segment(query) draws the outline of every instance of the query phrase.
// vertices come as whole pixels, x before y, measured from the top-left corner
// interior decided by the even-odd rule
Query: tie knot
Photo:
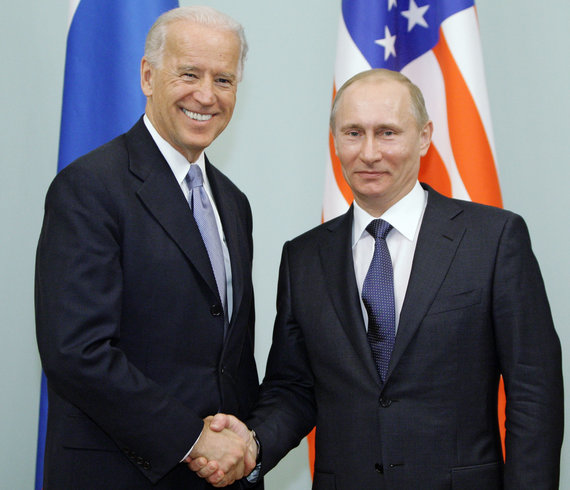
[[[203,186],[203,177],[202,172],[200,168],[197,164],[191,164],[186,178],[188,185],[191,189],[197,187]]]
[[[375,239],[378,238],[386,239],[386,237],[393,227],[390,223],[381,219],[372,220],[366,228],[366,231],[372,235]]]

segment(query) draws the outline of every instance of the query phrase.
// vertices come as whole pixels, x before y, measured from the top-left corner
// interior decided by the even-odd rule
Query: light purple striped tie
[[[192,163],[185,179],[190,190],[189,201],[193,214],[206,248],[214,274],[221,301],[225,312],[227,312],[226,297],[226,278],[223,253],[221,241],[216,222],[213,208],[203,185],[203,177],[202,172],[199,166]]]
[[[362,288],[362,299],[369,316],[368,330],[367,334],[373,357],[382,381],[385,381],[395,340],[395,316],[393,271],[391,257],[386,242],[386,238],[393,226],[381,219],[375,219],[365,228],[375,239],[375,247],[372,260]]]

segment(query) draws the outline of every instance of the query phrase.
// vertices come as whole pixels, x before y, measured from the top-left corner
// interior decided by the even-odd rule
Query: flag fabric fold
[[[178,6],[178,0],[70,0],[70,21],[67,43],[58,162],[57,171],[61,170],[75,159],[128,130],[143,113],[146,100],[140,88],[140,62],[143,55],[146,34],[158,16],[168,10]],[[46,379],[42,374],[40,402],[35,490],[42,488],[45,441],[48,405]]]

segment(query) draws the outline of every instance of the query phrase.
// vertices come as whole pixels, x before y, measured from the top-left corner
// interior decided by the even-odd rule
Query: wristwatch
[[[257,453],[256,464],[259,464],[261,461],[261,455],[262,451],[261,444],[257,436],[256,432],[252,429],[251,428],[251,432],[254,440],[257,446]]]

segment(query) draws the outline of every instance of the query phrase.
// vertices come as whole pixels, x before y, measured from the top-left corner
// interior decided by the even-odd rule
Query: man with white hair
[[[252,280],[252,215],[246,196],[205,157],[204,151],[225,128],[232,116],[247,47],[242,27],[230,17],[207,7],[182,7],[161,15],[149,32],[141,65],[141,87],[148,100],[144,116],[126,133],[72,163],[56,177],[47,194],[44,221],[38,247],[36,270],[36,312],[38,345],[49,388],[49,408],[43,489],[202,489],[210,486],[188,469],[185,459],[201,456],[220,461],[227,485],[249,473],[256,463],[245,441],[226,430],[224,435],[209,430],[209,414],[224,411],[245,419],[257,399],[258,379],[254,356],[254,310]]]

